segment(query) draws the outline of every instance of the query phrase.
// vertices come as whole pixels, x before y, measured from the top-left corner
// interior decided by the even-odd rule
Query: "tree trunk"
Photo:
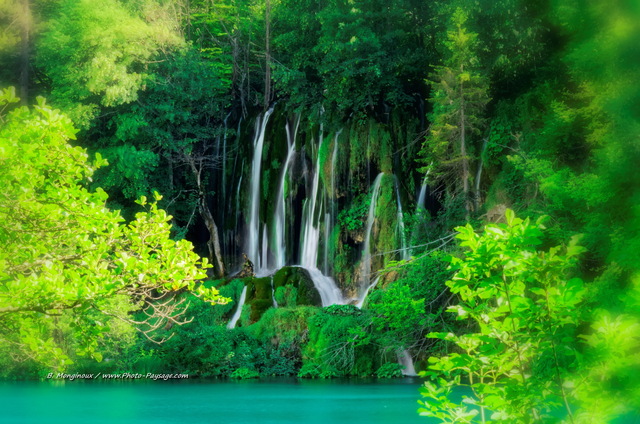
[[[209,252],[209,259],[214,266],[214,270],[217,276],[220,277],[224,276],[225,272],[224,266],[222,258],[218,230],[216,223],[206,202],[206,197],[201,194],[199,201],[199,208],[201,215],[205,222],[205,224],[210,235],[207,245]]]
[[[485,138],[482,149],[480,154],[480,158],[476,175],[475,183],[474,210],[478,210],[481,202],[480,189],[481,180],[483,168],[483,156],[487,146],[488,138]]]
[[[209,260],[213,265],[216,276],[220,277],[224,276],[225,272],[224,264],[222,258],[218,229],[212,214],[207,204],[205,192],[202,186],[201,174],[203,166],[197,167],[194,159],[191,155],[186,157],[196,180],[198,195],[198,208],[201,216],[209,233],[209,239],[207,245],[209,252]]]
[[[465,218],[469,222],[471,209],[472,207],[469,196],[469,164],[466,146],[466,126],[465,107],[463,85],[461,81],[460,86],[460,97],[461,101],[460,110],[460,151],[462,163],[462,172],[463,194],[464,198],[466,215]],[[461,65],[461,73],[463,72],[463,68]]]

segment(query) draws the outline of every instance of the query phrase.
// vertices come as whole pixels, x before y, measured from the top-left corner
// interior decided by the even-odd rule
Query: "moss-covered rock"
[[[297,305],[321,306],[321,298],[319,292],[315,287],[309,274],[304,268],[298,267],[283,267],[274,274],[273,279],[273,285],[276,290],[280,287],[284,287],[289,284],[297,289]]]

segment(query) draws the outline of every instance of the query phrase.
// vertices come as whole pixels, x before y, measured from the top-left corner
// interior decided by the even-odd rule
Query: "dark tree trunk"
[[[218,229],[210,209],[207,203],[206,196],[201,177],[203,166],[197,167],[195,158],[191,156],[185,157],[191,168],[195,178],[198,192],[198,209],[207,229],[209,233],[209,238],[207,242],[207,246],[209,251],[209,260],[213,265],[216,276],[221,277],[225,275],[225,269],[222,257]]]

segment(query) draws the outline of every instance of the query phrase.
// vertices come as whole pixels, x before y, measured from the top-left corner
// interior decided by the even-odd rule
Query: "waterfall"
[[[362,271],[360,286],[361,291],[365,291],[371,280],[371,254],[370,249],[371,235],[375,218],[375,214],[381,181],[384,174],[383,172],[379,173],[374,182],[368,215],[361,263]]]
[[[267,265],[261,263],[258,250],[259,236],[260,183],[262,155],[266,128],[269,117],[273,111],[273,106],[265,113],[261,123],[260,117],[256,121],[254,139],[254,154],[252,164],[250,187],[251,196],[249,224],[247,234],[247,255],[254,265],[254,269],[258,272]]]
[[[316,211],[316,205],[318,196],[320,169],[320,156],[318,152],[314,172],[311,194],[307,199],[304,212],[306,216],[303,221],[302,238],[301,261],[300,266],[306,269],[314,282],[314,285],[320,294],[323,306],[327,306],[333,304],[343,304],[344,302],[341,292],[332,278],[323,274],[317,267],[317,261],[320,231],[320,220],[318,217],[318,222],[314,222]],[[320,132],[320,139],[317,151],[319,152],[323,142],[322,124]]]
[[[325,275],[315,266],[311,267],[302,265],[308,272],[313,282],[321,297],[322,306],[327,306],[335,304],[344,304],[345,302],[341,291],[337,286],[333,278]]]
[[[324,239],[323,262],[323,271],[325,274],[329,274],[329,267],[328,263],[329,249],[331,228],[330,227],[331,215],[328,213],[324,213]],[[326,205],[325,208],[326,210]]]
[[[378,283],[380,279],[380,276],[377,276],[374,280],[372,284],[368,286],[363,294],[358,300],[355,306],[361,309],[368,294],[371,289],[375,287]]]
[[[420,190],[416,207],[416,210],[423,209],[425,209],[425,204],[427,187],[428,177],[428,173],[424,178]]]
[[[237,321],[239,320],[246,297],[247,286],[245,285],[243,289],[235,312],[227,326],[228,329],[232,329],[235,328]]]
[[[314,174],[312,186],[311,196],[307,198],[306,209],[306,216],[304,222],[304,230],[302,234],[301,265],[308,266],[317,267],[317,258],[319,238],[319,224],[314,226],[314,220],[316,208],[316,204],[318,195],[320,168],[320,157],[317,153],[316,165],[314,170]],[[320,136],[320,141],[318,147],[319,152],[323,142],[323,135],[321,131]]]
[[[256,270],[256,276],[260,277],[268,275],[272,272],[268,267],[268,231],[267,226],[265,223],[263,227],[262,239],[262,243],[259,263],[262,264],[260,268]]]
[[[235,206],[236,210],[235,217],[235,221],[233,230],[229,236],[230,240],[233,240],[236,235],[238,234],[240,222],[239,221],[240,215],[239,210],[240,212],[240,193],[242,185],[243,176],[241,172],[240,175],[236,191],[236,197]],[[244,166],[244,160],[241,165]],[[241,270],[238,267],[237,271]]]
[[[278,308],[278,304],[276,299],[275,296],[274,278],[272,274],[270,279],[271,283],[272,299],[273,306],[274,308]]]
[[[300,120],[300,114],[298,116],[292,133],[288,122],[286,128],[288,150],[286,160],[282,170],[278,192],[276,199],[277,203],[274,215],[275,237],[275,265],[276,269],[282,268],[286,263],[286,235],[285,231],[286,221],[286,213],[284,189],[288,170],[295,153],[295,139]]]
[[[416,211],[417,211],[422,208],[422,209],[426,209],[426,196],[428,185],[428,179],[431,169],[433,162],[431,162],[427,171],[424,177],[419,194],[417,203],[416,207]]]
[[[396,177],[396,184],[395,184],[397,203],[397,232],[399,233],[401,245],[401,259],[406,260],[410,257],[407,245],[405,230],[403,210],[399,190],[399,185]]]
[[[398,363],[403,367],[402,374],[405,376],[417,376],[411,355],[407,349],[403,349],[397,352]]]
[[[324,273],[329,274],[329,262],[328,264],[330,238],[333,227],[336,214],[335,213],[335,201],[336,197],[335,174],[337,160],[338,144],[338,138],[343,130],[341,129],[335,134],[333,144],[334,144],[331,165],[331,191],[327,195],[327,202],[329,205],[325,204],[325,218],[324,225],[325,223],[324,252]]]

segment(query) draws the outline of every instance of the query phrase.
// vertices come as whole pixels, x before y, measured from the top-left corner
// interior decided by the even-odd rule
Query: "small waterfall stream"
[[[417,376],[412,357],[407,349],[403,349],[397,352],[398,362],[403,368],[402,373],[405,376]]]
[[[397,203],[397,233],[399,234],[401,259],[406,260],[410,258],[410,254],[407,244],[404,221],[404,217],[400,195],[399,186],[398,182],[396,177],[395,186],[396,195]]]
[[[292,132],[288,122],[286,126],[287,142],[287,156],[281,174],[278,192],[276,200],[277,204],[274,216],[275,238],[275,266],[277,270],[285,265],[287,260],[286,251],[286,215],[285,196],[284,189],[288,170],[295,153],[295,140],[297,131],[300,121],[300,115],[298,115]]]
[[[368,286],[363,294],[359,297],[357,302],[355,306],[361,309],[363,306],[369,292],[372,289],[377,285],[380,279],[380,276],[377,276],[374,280],[372,284]]]
[[[262,154],[265,136],[265,131],[269,118],[273,111],[273,106],[264,115],[262,119],[258,118],[255,125],[254,144],[254,154],[252,164],[250,187],[251,196],[249,221],[247,235],[246,233],[247,244],[246,248],[249,259],[253,262],[256,273],[261,272],[263,267],[267,267],[267,264],[262,264],[259,249],[259,239],[260,233],[259,229],[260,193],[261,170]]]
[[[419,192],[418,199],[416,206],[416,211],[420,209],[426,209],[426,197],[428,186],[428,180],[430,172],[430,168],[429,168],[426,173],[423,179],[421,187]]]
[[[384,173],[379,173],[374,181],[366,227],[364,243],[362,253],[360,286],[358,297],[359,299],[367,289],[371,283],[371,239],[378,197],[380,190],[381,181]]]
[[[246,298],[247,286],[245,285],[243,289],[235,312],[231,319],[227,325],[228,330],[229,329],[234,329],[241,315],[242,311]]]

